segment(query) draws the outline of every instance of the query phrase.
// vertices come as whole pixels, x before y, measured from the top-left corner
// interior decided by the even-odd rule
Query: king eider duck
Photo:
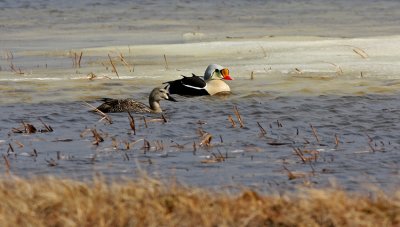
[[[230,88],[223,80],[232,80],[229,73],[229,70],[217,64],[210,64],[207,68],[204,74],[204,77],[202,78],[194,74],[190,77],[182,76],[184,78],[172,81],[164,82],[164,84],[169,84],[165,87],[167,88],[170,94],[175,94],[191,96],[212,95],[223,92],[230,92]]]
[[[150,107],[141,102],[135,100],[130,98],[126,99],[115,99],[107,98],[101,99],[105,102],[96,108],[104,113],[117,112],[124,112],[147,113],[161,113],[162,111],[159,103],[161,100],[176,101],[174,98],[169,95],[168,91],[162,88],[154,88],[149,96],[149,103]]]

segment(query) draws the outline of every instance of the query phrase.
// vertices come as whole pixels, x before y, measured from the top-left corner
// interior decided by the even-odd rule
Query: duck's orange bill
[[[229,71],[229,70],[225,68],[226,69],[222,69],[221,72],[222,76],[223,74],[223,79],[226,80],[232,80],[234,79],[230,76]]]

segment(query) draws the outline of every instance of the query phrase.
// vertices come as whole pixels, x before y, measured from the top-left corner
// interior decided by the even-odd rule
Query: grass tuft
[[[130,180],[117,183],[107,183],[101,178],[90,183],[49,177],[32,179],[9,178],[0,180],[0,221],[3,226],[398,226],[400,222],[400,191],[390,196],[378,192],[373,195],[350,194],[337,189],[308,189],[300,190],[292,194],[280,195],[264,195],[249,189],[244,189],[237,194],[229,193],[213,192],[205,189],[191,188],[174,183],[165,183],[152,179],[144,177],[134,181]]]

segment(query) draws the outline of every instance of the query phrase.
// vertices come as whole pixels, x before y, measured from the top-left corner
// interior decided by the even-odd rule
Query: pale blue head
[[[232,78],[230,76],[229,71],[228,69],[221,66],[222,65],[214,64],[210,64],[207,68],[204,74],[204,80],[217,79],[232,80]]]

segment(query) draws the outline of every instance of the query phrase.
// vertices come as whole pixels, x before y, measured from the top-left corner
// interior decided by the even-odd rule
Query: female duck
[[[230,92],[230,88],[223,80],[232,80],[229,74],[229,70],[217,64],[210,64],[207,68],[204,74],[204,77],[202,78],[194,74],[190,77],[183,76],[183,78],[177,80],[165,82],[164,84],[167,83],[166,89],[168,89],[169,93],[174,94],[194,96],[209,95],[213,95],[222,92]]]
[[[149,106],[148,106],[141,102],[136,101],[130,98],[126,99],[113,99],[107,98],[103,99],[104,103],[100,105],[97,109],[105,113],[114,112],[126,112],[128,111],[138,113],[161,113],[162,111],[159,103],[161,100],[176,101],[174,98],[169,95],[168,91],[162,88],[154,88],[149,96]]]

